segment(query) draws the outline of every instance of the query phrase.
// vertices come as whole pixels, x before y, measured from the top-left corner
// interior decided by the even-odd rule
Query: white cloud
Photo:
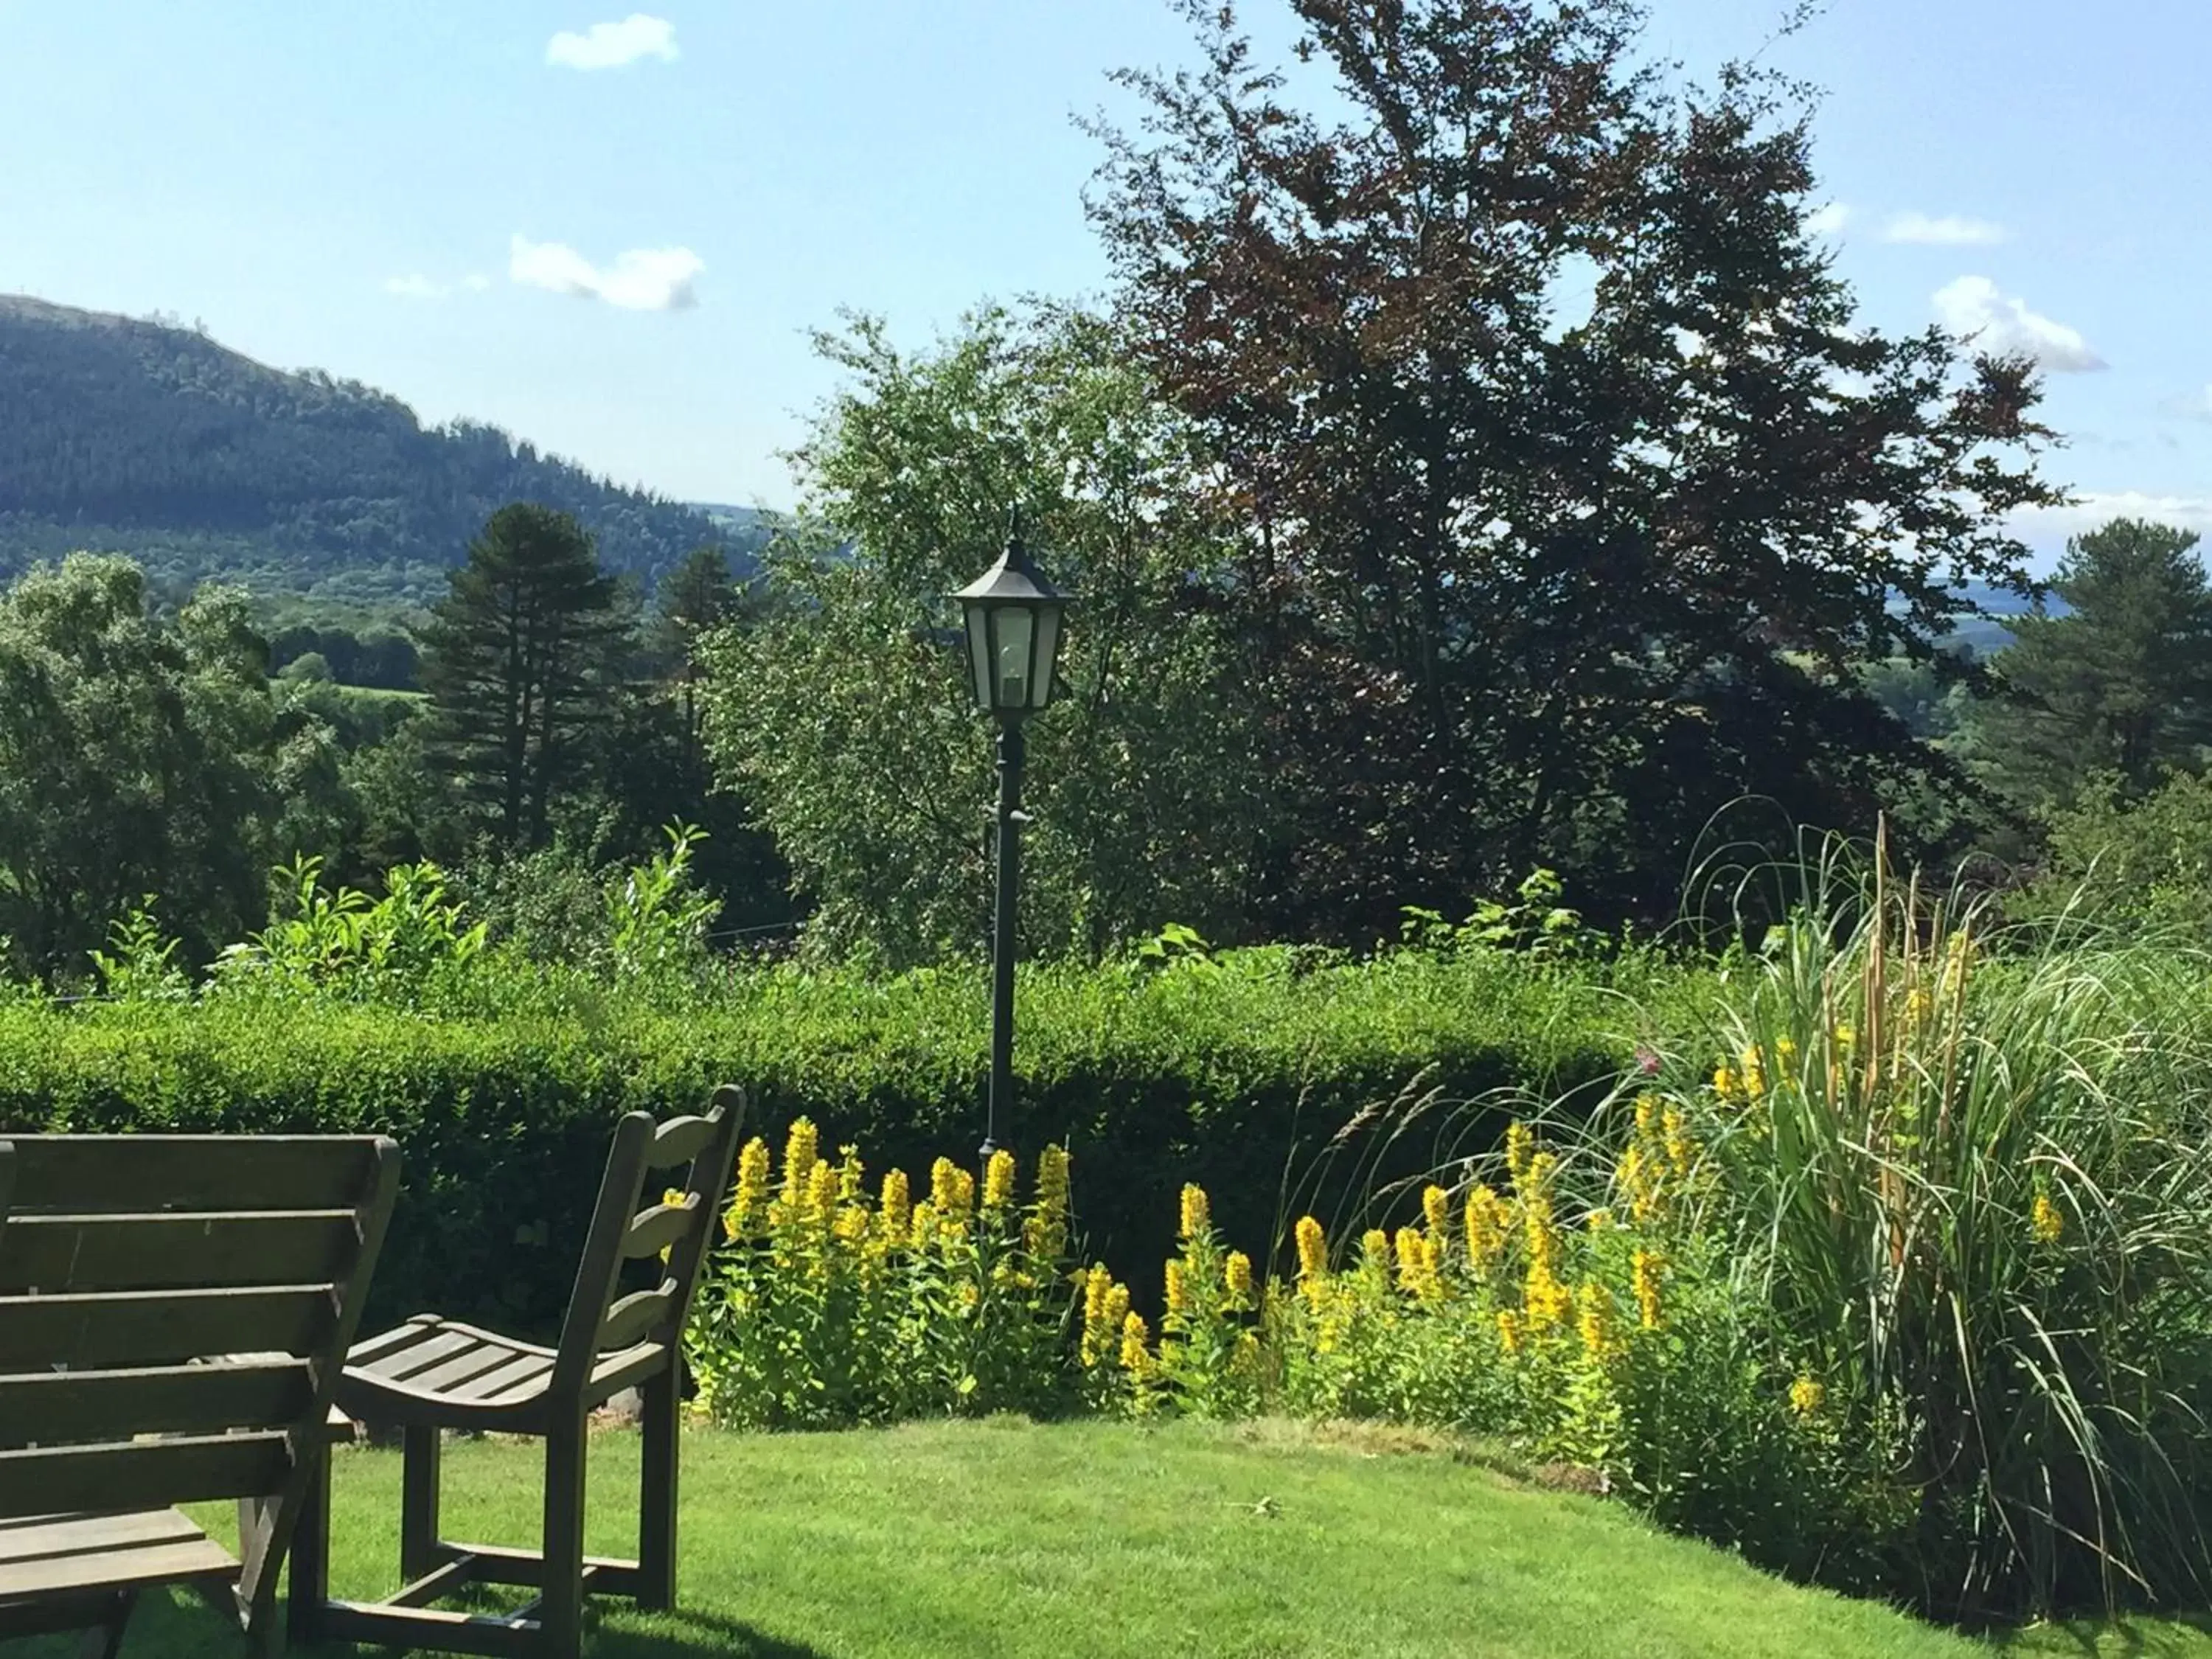
[[[2131,517],[2192,531],[2212,539],[2212,498],[2198,496],[2155,495],[2139,491],[2081,492],[2072,502],[2057,507],[2022,508],[2008,516],[2007,528],[2023,539],[2055,547],[2068,538],[2085,533],[2119,517]]]
[[[2010,233],[2006,228],[1992,222],[1956,216],[1932,216],[1917,212],[1906,212],[1893,217],[1883,229],[1883,240],[1887,242],[1948,246],[1994,245],[2009,240]]]
[[[1844,203],[1829,203],[1805,215],[1802,222],[1807,234],[1817,238],[1831,238],[1841,234],[1852,216],[1853,210]]]
[[[449,291],[447,288],[418,273],[386,278],[382,286],[386,293],[400,298],[419,301],[432,301],[444,298]]]
[[[564,31],[555,34],[546,46],[545,61],[550,64],[589,71],[624,66],[651,55],[670,62],[678,58],[672,24],[669,21],[640,13],[631,15],[621,21],[595,23],[582,33]]]
[[[688,309],[697,303],[694,283],[705,264],[691,250],[681,247],[629,250],[618,254],[611,268],[599,269],[565,244],[536,244],[517,233],[512,239],[509,276],[516,283],[602,301],[618,308],[662,311]]]
[[[489,289],[491,283],[489,276],[481,272],[471,273],[463,279],[462,287],[471,292],[482,292]]]
[[[2001,293],[1990,278],[1964,275],[1932,296],[1936,319],[1948,331],[1968,339],[1976,349],[1993,353],[2025,355],[2054,373],[2097,372],[2108,367],[2075,329],[2032,311],[2021,299]]]
[[[2160,406],[2160,413],[2197,421],[2212,421],[2212,384],[2197,392],[2185,397],[2166,399]]]

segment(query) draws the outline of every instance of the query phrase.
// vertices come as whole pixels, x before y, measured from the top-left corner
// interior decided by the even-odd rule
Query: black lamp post
[[[1066,596],[1054,590],[1030,559],[1022,542],[1017,513],[1002,556],[988,571],[956,595],[963,605],[973,693],[980,710],[997,718],[996,886],[993,953],[992,1054],[983,1155],[992,1152],[1000,1114],[1012,1111],[1015,924],[1018,867],[1021,775],[1026,753],[1023,720],[1047,705],[1052,695]]]

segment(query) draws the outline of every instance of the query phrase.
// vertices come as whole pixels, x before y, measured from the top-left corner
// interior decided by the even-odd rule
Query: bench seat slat
[[[195,1528],[196,1536],[187,1540],[123,1545],[76,1553],[0,1565],[0,1600],[129,1589],[191,1581],[234,1582],[240,1572],[240,1564],[227,1551]]]
[[[174,1508],[118,1514],[115,1513],[37,1516],[33,1524],[0,1524],[0,1567],[48,1557],[118,1547],[190,1541],[205,1536],[202,1529]]]

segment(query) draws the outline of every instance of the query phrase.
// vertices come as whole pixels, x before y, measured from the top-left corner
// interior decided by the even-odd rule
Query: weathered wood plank
[[[321,1284],[149,1291],[0,1297],[0,1370],[64,1364],[76,1368],[148,1366],[228,1353],[274,1351],[305,1355],[317,1353],[333,1331],[337,1314],[335,1286]]]
[[[33,1598],[94,1590],[115,1589],[192,1580],[228,1581],[236,1577],[239,1564],[222,1547],[204,1535],[193,1541],[139,1546],[10,1564],[0,1564],[0,1598]]]
[[[693,1115],[675,1118],[659,1127],[645,1155],[645,1166],[650,1170],[659,1170],[690,1162],[711,1143],[720,1125],[718,1117]]]
[[[0,1565],[123,1547],[185,1542],[205,1537],[204,1530],[173,1508],[118,1514],[44,1516],[25,1519],[30,1523],[0,1526]]]
[[[186,1437],[94,1446],[55,1446],[0,1451],[0,1514],[16,1515],[39,1510],[125,1510],[272,1493],[282,1489],[293,1464],[285,1434],[265,1432]]]
[[[675,1244],[696,1224],[701,1204],[696,1194],[687,1194],[678,1203],[660,1205],[640,1213],[632,1220],[624,1237],[623,1253],[626,1260],[654,1257]]]
[[[314,1641],[407,1650],[427,1648],[442,1651],[494,1656],[527,1655],[533,1651],[538,1632],[534,1622],[428,1608],[405,1608],[330,1600],[313,1614],[309,1627]]]
[[[551,1372],[553,1363],[551,1358],[533,1354],[522,1354],[450,1391],[449,1398],[462,1401],[485,1401],[544,1381]]]
[[[297,1423],[313,1399],[313,1385],[307,1362],[297,1359],[226,1364],[0,1375],[0,1436],[11,1442],[49,1443],[153,1432],[203,1432],[284,1426]]]
[[[379,1139],[368,1136],[26,1135],[11,1137],[17,1153],[18,1209],[80,1212],[159,1210],[286,1210],[354,1207],[371,1188]]]
[[[672,1316],[677,1285],[673,1279],[664,1279],[659,1287],[627,1295],[614,1303],[601,1322],[597,1346],[602,1351],[625,1347],[641,1340]]]
[[[291,1282],[336,1279],[349,1263],[358,1242],[356,1218],[349,1208],[240,1213],[233,1212],[74,1214],[18,1213],[0,1233],[0,1291],[132,1290],[167,1286],[215,1287],[270,1282],[273,1276]]]
[[[416,1373],[405,1378],[407,1387],[428,1393],[446,1395],[475,1378],[509,1363],[515,1357],[512,1350],[501,1344],[485,1342],[465,1351],[423,1371]]]
[[[444,1360],[477,1346],[483,1340],[471,1331],[433,1330],[406,1347],[386,1351],[366,1364],[348,1364],[352,1367],[391,1382],[404,1382]]]

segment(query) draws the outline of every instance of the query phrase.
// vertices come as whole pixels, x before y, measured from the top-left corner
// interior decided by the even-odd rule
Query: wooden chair
[[[745,1105],[741,1091],[722,1088],[707,1115],[678,1118],[657,1127],[648,1114],[629,1114],[619,1122],[557,1346],[547,1348],[428,1314],[359,1343],[349,1356],[337,1403],[352,1418],[403,1430],[402,1589],[380,1604],[329,1600],[321,1577],[328,1491],[310,1506],[313,1540],[295,1546],[292,1578],[295,1637],[494,1655],[577,1656],[586,1592],[624,1594],[646,1608],[671,1607],[675,1595],[681,1337],[695,1285],[720,1221]],[[544,1438],[546,1467],[542,1552],[445,1541],[439,1537],[440,1435],[447,1429],[524,1434]],[[591,1411],[633,1385],[641,1390],[643,1434],[639,1559],[632,1562],[583,1555],[586,1426]],[[539,1594],[513,1615],[471,1614],[429,1607],[472,1583],[526,1586]],[[625,1263],[654,1263],[657,1283],[617,1297]],[[660,1192],[679,1184],[680,1195],[665,1201]]]
[[[14,1170],[14,1199],[0,1222],[0,1638],[68,1629],[89,1631],[87,1651],[112,1657],[138,1592],[155,1585],[187,1583],[239,1619],[258,1642],[274,1641],[278,1569],[325,1457],[322,1437],[397,1188],[398,1148],[380,1137],[15,1136],[12,1158],[0,1158],[0,1196]],[[235,1559],[172,1504],[222,1498],[240,1499],[241,1549]]]

